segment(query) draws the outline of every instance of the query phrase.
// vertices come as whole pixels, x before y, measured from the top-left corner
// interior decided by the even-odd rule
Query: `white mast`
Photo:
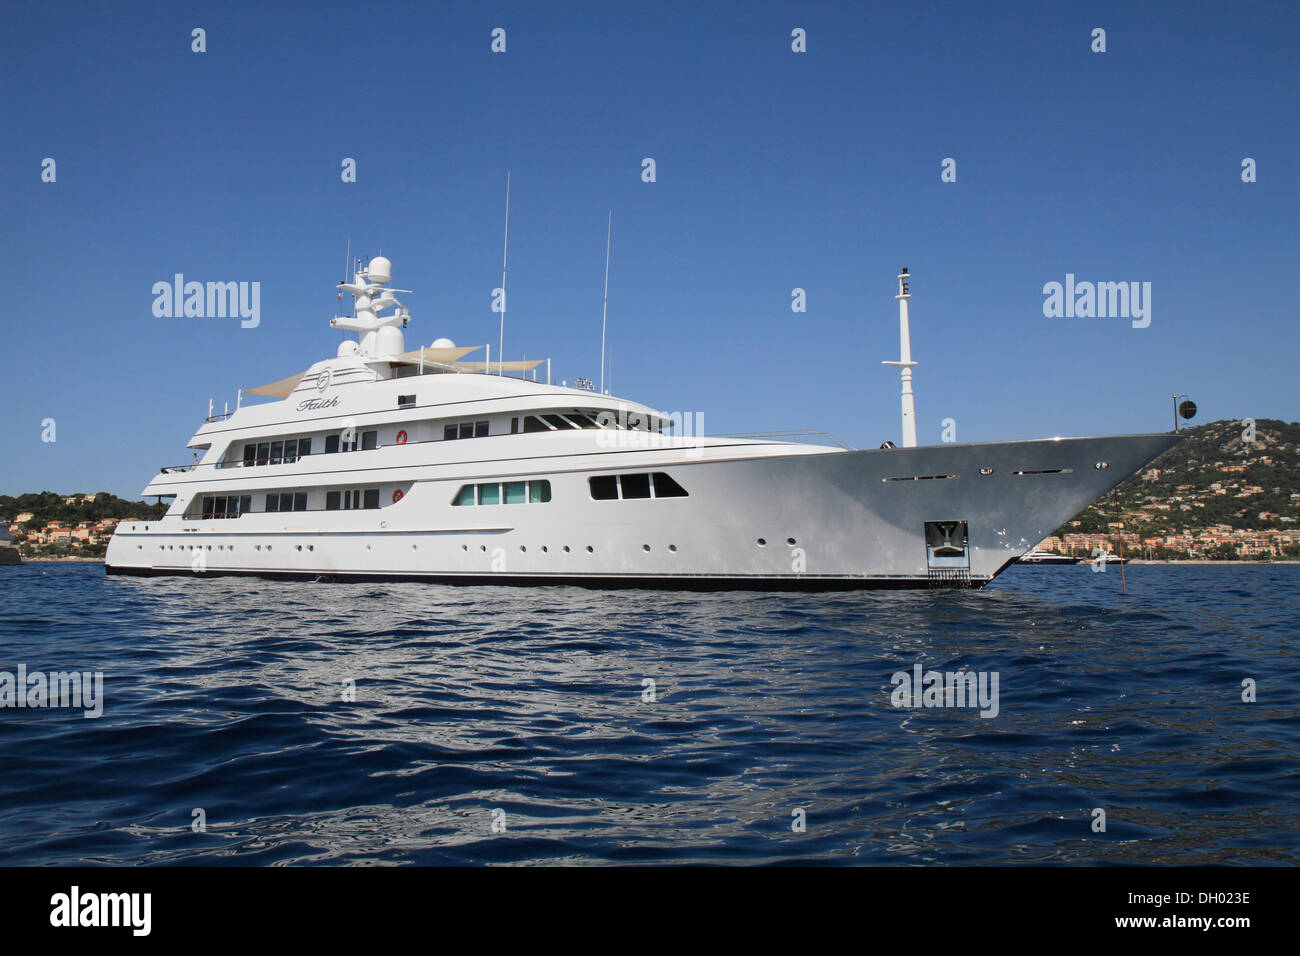
[[[909,278],[907,267],[903,267],[901,272],[898,276],[900,292],[895,297],[900,303],[900,362],[885,361],[881,364],[899,367],[902,387],[901,394],[902,433],[903,447],[915,447],[917,443],[914,400],[912,388],[912,369],[918,364],[911,360],[910,335],[908,304],[910,297],[908,286]]]
[[[600,393],[605,395],[605,367],[606,345],[606,326],[610,253],[610,242],[612,234],[612,209],[609,214],[607,226],[607,243],[604,288],[604,298],[602,310],[601,368],[601,376]]]
[[[503,242],[503,257],[502,296],[500,324],[499,351],[499,375],[503,375],[503,363],[504,353],[503,349],[504,327],[504,320],[506,312],[506,267],[508,244],[508,228],[510,184],[510,174],[508,170],[507,185],[505,223],[505,234]],[[486,370],[490,373],[490,367]]]

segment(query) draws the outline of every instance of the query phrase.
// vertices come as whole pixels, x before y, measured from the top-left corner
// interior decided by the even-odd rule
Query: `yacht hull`
[[[311,580],[418,580],[453,584],[548,585],[690,589],[826,590],[952,586],[980,588],[1067,520],[1180,440],[1172,433],[852,451],[702,458],[685,448],[645,449],[595,464],[576,455],[521,477],[548,479],[553,494],[547,503],[456,507],[451,502],[466,480],[510,479],[500,463],[484,462],[480,474],[432,467],[423,470],[400,501],[376,510],[245,514],[234,520],[198,520],[170,514],[157,521],[119,526],[109,546],[105,569],[111,574],[253,575]],[[587,479],[594,475],[631,471],[667,472],[688,491],[687,497],[593,501]]]

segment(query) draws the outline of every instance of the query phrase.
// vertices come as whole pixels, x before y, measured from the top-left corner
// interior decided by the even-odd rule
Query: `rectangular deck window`
[[[484,505],[494,505],[500,503],[500,486],[496,483],[482,484],[478,485],[479,499],[479,504]]]
[[[618,498],[617,477],[612,475],[601,475],[589,478],[591,497],[595,500],[613,500]]]
[[[649,475],[645,473],[620,475],[621,497],[625,499],[639,499],[650,498],[650,484]]]
[[[504,483],[504,503],[509,504],[517,504],[526,502],[526,482],[519,481],[517,482],[508,482]]]

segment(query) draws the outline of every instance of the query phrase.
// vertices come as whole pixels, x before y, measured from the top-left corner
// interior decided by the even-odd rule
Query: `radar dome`
[[[356,355],[360,349],[357,341],[348,339],[340,343],[337,352],[338,358],[343,358]]]
[[[367,269],[368,277],[372,282],[385,283],[391,281],[392,269],[390,260],[382,256],[371,258]]]
[[[430,347],[433,348],[454,348],[455,346],[454,342],[448,338],[443,337],[435,340]]]

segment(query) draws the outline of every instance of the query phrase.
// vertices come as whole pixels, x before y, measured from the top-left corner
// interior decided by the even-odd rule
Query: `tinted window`
[[[368,489],[364,491],[364,508],[369,509],[375,509],[379,508],[379,493],[378,489]]]
[[[367,431],[362,434],[362,450],[371,450],[377,448],[377,431]]]
[[[609,500],[618,498],[616,477],[611,475],[602,475],[589,478],[591,497],[596,500]]]
[[[445,426],[444,433],[444,440],[451,440],[459,438],[459,432],[458,425],[451,425]]]
[[[533,503],[542,502],[549,502],[551,499],[551,492],[549,480],[533,480],[528,483],[529,487],[529,501]]]
[[[483,484],[478,486],[479,492],[479,503],[485,505],[499,503],[499,485],[495,483]]]
[[[577,427],[560,416],[553,414],[548,414],[541,416],[547,421],[558,429],[569,429]]]
[[[298,441],[298,453],[300,457],[311,454],[311,438],[300,438]]]
[[[251,500],[251,496],[241,496],[239,500],[239,509],[240,513],[249,513],[252,511]]]
[[[454,505],[459,506],[473,505],[475,502],[475,486],[471,485],[465,485],[460,488],[453,502]]]
[[[245,465],[252,465],[256,459],[256,444],[249,444],[244,446],[243,455],[243,461]]]
[[[324,449],[325,453],[335,453],[339,451],[340,445],[340,439],[338,435],[327,435],[325,438],[325,444]]]
[[[294,510],[301,511],[307,510],[307,493],[294,493]]]
[[[284,441],[284,460],[287,462],[292,462],[297,460],[297,439],[293,439]]]
[[[474,430],[474,437],[486,437],[488,434],[489,423],[485,421],[475,423]]]
[[[270,443],[264,442],[257,445],[257,465],[264,465],[268,463],[270,458]]]
[[[278,494],[267,494],[266,499],[265,508],[266,512],[278,512],[279,498]]]
[[[508,482],[504,484],[504,503],[509,504],[525,503],[526,499],[526,482],[520,481],[516,482]]]
[[[587,429],[593,429],[599,427],[595,421],[586,414],[573,413],[566,416],[576,423],[582,428]]]
[[[341,496],[339,491],[328,491],[326,495],[326,510],[339,510],[341,506],[340,500]]]
[[[649,475],[644,473],[638,474],[627,474],[620,476],[621,488],[621,497],[625,499],[641,499],[650,497],[650,490]]]
[[[284,445],[284,441],[276,441],[271,443],[270,454],[270,463],[274,465],[282,462]]]
[[[212,517],[214,508],[213,499],[209,497],[205,497],[203,500],[203,515],[206,519]]]
[[[397,400],[399,408],[404,407],[412,407],[415,403],[415,395],[399,395]]]
[[[525,433],[542,432],[550,430],[547,425],[535,416],[527,416],[524,420],[524,424],[523,429]]]
[[[671,477],[665,473],[654,473],[654,492],[656,498],[679,497],[689,496],[687,492]]]
[[[294,497],[292,493],[282,493],[280,496],[280,512],[289,512],[294,510]]]

